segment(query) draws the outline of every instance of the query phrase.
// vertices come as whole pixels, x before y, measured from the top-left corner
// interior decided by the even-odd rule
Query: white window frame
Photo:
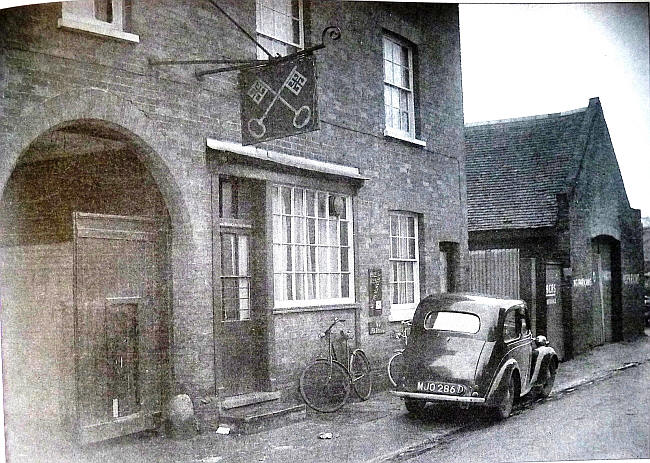
[[[352,201],[351,196],[299,186],[282,184],[274,184],[272,188],[272,204],[276,199],[275,189],[288,188],[291,192],[291,206],[290,217],[295,218],[304,218],[304,236],[302,242],[298,243],[294,238],[295,229],[292,222],[292,237],[288,243],[282,242],[282,230],[277,230],[278,223],[282,224],[281,219],[288,216],[272,205],[273,215],[273,237],[272,241],[274,258],[273,269],[274,307],[280,309],[351,304],[355,302],[354,246],[353,240],[354,236],[353,230]],[[330,243],[324,244],[320,243],[318,223],[320,219],[316,210],[315,239],[316,253],[313,272],[307,272],[307,258],[306,254],[302,272],[296,271],[296,260],[298,256],[297,252],[292,253],[293,262],[291,271],[283,270],[279,272],[276,269],[275,254],[276,246],[283,246],[282,250],[291,245],[304,245],[309,252],[307,218],[306,213],[301,215],[295,211],[295,193],[298,189],[303,192],[302,208],[306,210],[306,197],[307,191],[326,195],[325,207],[326,205],[325,220],[330,220],[329,209],[330,196],[345,198],[345,220],[348,224],[347,243],[348,254],[347,265],[347,272],[341,271],[341,259],[339,254],[338,272],[318,272],[323,269],[320,265],[319,247],[332,247]],[[277,287],[278,275],[286,275],[291,274],[293,279],[292,288],[296,288],[295,279],[297,273],[307,274],[312,273],[316,275],[315,289],[316,299],[277,299],[283,290]],[[321,290],[319,276],[323,273],[338,273],[341,279],[348,274],[348,297],[332,298],[323,298],[318,296]],[[341,218],[337,222],[337,232],[339,253],[342,247],[340,243],[340,236]],[[317,199],[314,206],[318,208]],[[306,283],[303,290],[307,291]],[[285,280],[280,276],[281,281]]]
[[[399,321],[411,319],[420,300],[420,285],[419,268],[420,264],[419,249],[419,219],[418,214],[402,211],[391,211],[389,215],[389,232],[390,242],[389,253],[390,271],[389,278],[390,308],[389,321]],[[392,238],[405,238],[398,230],[398,235],[393,235],[392,230],[391,223],[394,218],[399,220],[399,218],[413,218],[414,224],[414,234],[415,242],[414,259],[392,256]],[[396,304],[392,303],[394,294],[393,265],[396,262],[410,262],[413,266],[413,277],[414,293],[413,302],[400,304]]]
[[[417,139],[415,129],[415,99],[414,76],[413,53],[413,46],[401,39],[393,35],[383,34],[382,53],[384,92],[384,135],[413,143],[422,146],[426,146],[426,142]],[[393,108],[388,103],[386,97],[386,92],[396,88],[400,92],[407,92],[408,118],[409,131],[406,131],[388,124],[388,119],[386,113],[387,107]],[[403,66],[399,63],[395,63],[392,59],[392,49],[394,44],[407,49],[408,88],[396,83],[391,79],[389,79],[386,73],[386,62],[394,63],[394,65]],[[387,48],[390,44],[391,50],[391,59],[387,59]]]
[[[273,9],[269,4],[269,0],[256,0],[256,30],[258,38],[266,39],[279,44],[287,46],[295,47],[300,50],[304,49],[304,5],[303,0],[297,0],[299,16],[295,18],[291,15],[287,16],[282,12]],[[289,18],[290,24],[295,19],[299,21],[299,41],[295,42],[285,37],[281,37],[270,31],[264,30],[264,12],[268,9],[273,10],[275,14],[282,15]],[[258,59],[266,59],[269,57],[257,46],[257,55]],[[282,0],[288,3],[289,12],[293,6],[291,4],[293,0]],[[269,49],[265,44],[265,48],[273,54],[275,50]],[[292,31],[288,32],[292,35]]]
[[[58,27],[88,32],[95,35],[104,36],[135,43],[139,43],[139,36],[125,31],[124,28],[124,22],[125,0],[107,0],[112,2],[112,21],[110,22],[100,20],[96,18],[95,4],[95,0],[77,0],[61,2],[62,14],[58,21]]]

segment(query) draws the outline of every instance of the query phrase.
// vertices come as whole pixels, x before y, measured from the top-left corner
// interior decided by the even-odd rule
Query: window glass
[[[447,312],[441,311],[439,312],[430,312],[425,318],[424,325],[425,329],[456,332],[468,334],[474,334],[478,332],[480,328],[480,320],[478,316],[474,314],[455,312]]]
[[[391,305],[391,311],[395,312],[405,309],[414,309],[419,299],[419,261],[417,219],[416,214],[394,212],[389,215],[390,245],[389,257],[391,269],[390,277]],[[396,313],[392,313],[392,318],[397,320]]]
[[[506,314],[504,321],[503,332],[503,337],[506,342],[512,340],[519,338],[519,332],[517,328],[516,311],[514,310],[509,310]]]
[[[302,0],[257,0],[257,25],[258,41],[273,55],[287,55],[304,48],[304,37],[303,4]],[[268,56],[260,49],[258,49],[258,58],[264,59]]]
[[[273,260],[275,299],[276,306],[283,307],[328,303],[351,302],[353,298],[352,223],[350,219],[351,198],[345,196],[303,188],[277,185],[273,189],[273,238],[274,256]]]
[[[415,118],[414,107],[413,80],[413,71],[412,67],[413,53],[411,46],[395,37],[384,35],[384,52],[383,56],[384,66],[384,90],[385,120],[386,128],[406,135],[411,138],[415,138],[414,122]]]
[[[247,235],[235,233],[221,233],[221,250],[222,264],[221,268],[222,298],[222,321],[250,320],[250,284],[249,261],[249,244]]]

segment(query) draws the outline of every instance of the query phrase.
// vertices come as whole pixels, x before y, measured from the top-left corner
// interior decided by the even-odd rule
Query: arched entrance
[[[622,286],[620,242],[611,236],[605,235],[599,235],[591,241],[592,261],[594,280],[592,296],[592,326],[593,340],[595,345],[622,340]]]
[[[170,296],[169,250],[170,215],[155,180],[141,160],[147,156],[128,131],[100,120],[78,120],[64,123],[41,134],[22,153],[4,189],[0,209],[0,261],[2,309],[5,410],[8,447],[42,433],[77,432],[83,441],[100,440],[149,428],[160,413],[169,384],[168,363]]]

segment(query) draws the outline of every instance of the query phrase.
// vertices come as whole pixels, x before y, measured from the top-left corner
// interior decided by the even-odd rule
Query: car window
[[[520,318],[521,322],[521,333],[524,335],[528,334],[529,328],[527,325],[527,319],[525,311],[523,309],[517,313]]]
[[[432,330],[449,331],[470,334],[474,334],[478,332],[480,328],[480,320],[478,316],[473,314],[458,312],[449,312],[442,311],[438,312],[430,312],[425,318],[424,325],[425,329]]]
[[[509,310],[506,314],[503,327],[503,337],[505,342],[517,339],[519,336],[519,330],[517,329],[516,310]]]

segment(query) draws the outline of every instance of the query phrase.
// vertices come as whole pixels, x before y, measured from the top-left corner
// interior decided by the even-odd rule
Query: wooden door
[[[221,337],[224,393],[229,396],[262,390],[261,380],[263,376],[265,359],[263,355],[265,320],[253,304],[251,296],[251,248],[250,250],[251,238],[247,229],[228,227],[221,230]]]
[[[595,284],[594,287],[593,308],[594,306],[593,316],[594,338],[597,345],[613,341],[612,318],[612,285],[611,244],[596,241],[593,247]]]
[[[159,222],[146,218],[74,213],[75,346],[77,377],[77,426],[81,442],[98,441],[154,427],[153,415],[161,411],[163,387],[166,379],[167,331],[166,237]]]

